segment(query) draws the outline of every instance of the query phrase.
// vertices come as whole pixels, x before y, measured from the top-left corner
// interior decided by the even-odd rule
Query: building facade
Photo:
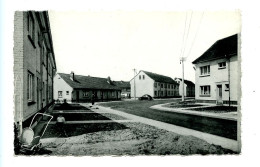
[[[237,57],[238,49],[238,34],[233,35],[217,41],[201,56],[194,61],[193,62],[196,68],[195,79],[195,95],[196,101],[201,102],[205,102],[221,104],[237,104],[238,96],[238,89],[240,76],[238,68],[238,55]]]
[[[132,98],[137,97],[137,98],[147,94],[153,97],[154,98],[164,98],[175,97],[179,96],[179,84],[171,78],[166,76],[161,75],[146,71],[141,70],[130,82],[131,88],[131,96]]]
[[[184,96],[187,97],[195,97],[195,85],[192,81],[186,80],[184,78]],[[179,85],[179,95],[183,96],[182,95],[183,90],[182,83],[182,79],[180,78],[176,78],[174,79]]]
[[[14,46],[13,50],[14,58],[14,95],[15,109],[14,116],[15,123],[22,127],[22,124],[36,113],[39,112],[44,112],[53,102],[53,77],[56,72],[56,65],[54,53],[51,33],[48,13],[47,11],[39,12],[30,11],[24,12],[20,11],[16,11],[14,17]]]
[[[111,77],[105,78],[100,78],[96,77],[79,75],[75,75],[73,71],[69,74],[59,73],[54,77],[54,99],[59,102],[64,102],[65,98],[67,102],[90,102],[92,99],[92,97],[93,93],[95,97],[95,101],[103,101],[120,100],[121,98],[121,88],[117,87],[110,78]]]

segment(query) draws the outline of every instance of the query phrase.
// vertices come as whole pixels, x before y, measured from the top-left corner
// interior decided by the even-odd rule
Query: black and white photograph
[[[65,12],[49,11],[14,11],[14,82],[15,114],[14,118],[15,136],[15,155],[29,155],[96,156],[115,155],[119,156],[128,155],[187,155],[198,154],[202,155],[215,154],[240,154],[239,107],[240,89],[240,65],[239,61],[240,47],[241,15],[239,11],[188,11],[153,12],[135,11],[97,11]]]
[[[241,166],[257,166],[257,153],[260,148],[258,100],[259,84],[258,80],[260,25],[259,19],[260,13],[255,2],[229,1],[222,0],[209,2],[202,0],[195,1],[143,0],[122,1],[116,0],[105,1],[101,0],[92,1],[86,0],[64,1],[1,0],[0,4],[1,22],[0,70],[1,74],[0,93],[0,108],[1,112],[0,121],[0,166],[35,166],[39,167],[54,166],[74,166],[79,165],[108,167],[127,166]]]

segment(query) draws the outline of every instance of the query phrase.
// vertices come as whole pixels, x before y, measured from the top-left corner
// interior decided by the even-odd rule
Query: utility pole
[[[184,100],[184,64],[185,58],[183,57],[181,57],[180,61],[182,65],[182,100],[184,103],[185,98]]]
[[[134,70],[134,100],[136,100],[136,88],[135,79],[136,69],[132,69]]]

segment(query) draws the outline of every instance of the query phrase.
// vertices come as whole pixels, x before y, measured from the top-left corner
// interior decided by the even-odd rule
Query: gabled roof
[[[150,72],[141,70],[140,72],[142,71],[152,79],[157,82],[165,83],[178,84],[178,83],[171,78],[167,76],[162,75]]]
[[[113,82],[108,83],[108,78],[102,78],[87,76],[78,75],[74,75],[74,81],[70,79],[70,74],[58,73],[65,82],[73,88],[80,89],[94,89],[111,90],[121,90],[120,88],[116,86]]]
[[[186,80],[184,78],[184,83],[187,85],[195,85],[192,81]],[[182,78],[175,78],[178,79],[181,81],[182,81]]]
[[[122,81],[113,81],[116,86],[120,88],[130,88],[130,82]]]
[[[191,63],[196,64],[202,62],[214,60],[216,59],[225,58],[225,56],[237,55],[238,41],[238,34],[236,34],[219,40],[214,43],[210,48],[199,57]]]

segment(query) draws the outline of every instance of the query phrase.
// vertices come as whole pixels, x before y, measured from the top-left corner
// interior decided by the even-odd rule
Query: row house
[[[131,97],[140,97],[144,95],[145,94],[147,94],[155,98],[164,98],[175,97],[179,96],[179,84],[171,78],[167,76],[162,75],[146,71],[141,70],[130,82],[131,88]]]
[[[239,87],[239,82],[240,76],[238,68],[239,67],[237,54],[238,52],[238,34],[236,34],[219,40],[214,43],[208,50],[195,60],[193,62],[196,68],[195,77],[195,94],[196,101],[200,102],[204,102],[222,104],[237,104]]]
[[[121,98],[121,88],[116,85],[111,79],[110,77],[106,78],[93,77],[91,76],[75,75],[73,71],[69,74],[61,73],[57,73],[57,74],[54,78],[54,99],[60,102],[62,102],[66,99],[67,102],[89,102],[93,99],[92,98],[93,93],[95,97],[95,101],[103,101],[120,100]]]
[[[14,73],[14,101],[15,105],[14,120],[17,126],[18,124],[21,131],[23,125],[26,122],[30,121],[30,119],[35,113],[40,112],[45,112],[53,103],[53,78],[56,72],[56,66],[51,32],[49,18],[47,11],[40,12],[30,11],[22,12],[24,11],[16,11],[14,15],[14,45],[13,49],[14,63],[13,71]]]

